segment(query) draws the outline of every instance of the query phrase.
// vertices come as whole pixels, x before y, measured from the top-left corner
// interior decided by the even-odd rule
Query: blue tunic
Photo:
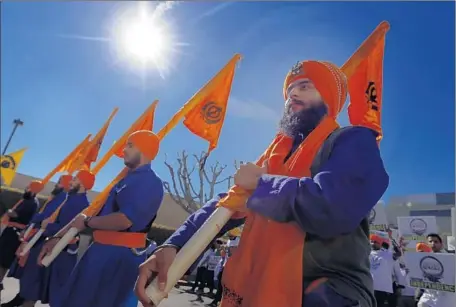
[[[68,193],[62,192],[56,195],[55,195],[53,199],[49,201],[43,211],[42,213],[38,212],[33,216],[31,221],[30,222],[31,224],[35,224],[34,228],[39,230],[40,226],[40,223],[44,220],[50,217],[53,213],[62,203],[66,198],[67,194]]]
[[[62,292],[62,298],[60,302],[51,306],[56,307],[99,307],[103,306],[110,307],[124,307],[130,298],[138,273],[138,266],[145,260],[145,256],[136,256],[129,248],[93,243],[85,253],[71,274]],[[140,232],[148,226],[157,213],[163,198],[164,193],[162,181],[151,169],[149,164],[132,171],[111,190],[108,198],[99,216],[103,216],[120,211],[133,223],[128,232]]]
[[[296,222],[305,232],[316,234],[323,238],[329,238],[349,233],[355,230],[385,192],[389,182],[389,178],[385,170],[375,138],[370,130],[361,127],[349,130],[342,136],[336,140],[330,157],[314,177],[294,178],[284,176],[268,175],[262,176],[256,189],[247,202],[247,207],[253,211],[278,222]],[[187,221],[164,243],[182,247],[201,226],[214,211],[217,203],[226,194],[221,194],[190,216]],[[240,221],[231,219],[228,224],[222,229],[222,233],[238,226]]]
[[[47,278],[44,278],[46,268],[38,265],[37,260],[46,237],[51,236],[58,232],[61,228],[71,221],[75,216],[87,207],[89,203],[85,192],[77,194],[68,194],[66,202],[63,205],[55,222],[48,225],[44,234],[31,250],[24,268],[24,272],[20,280],[20,293],[21,297],[28,301],[35,301],[42,300],[43,296],[43,289],[47,288]],[[60,254],[55,260],[50,267],[57,266],[60,271],[59,274],[64,278],[67,271],[67,278],[75,264],[77,255],[70,254],[66,251]],[[45,209],[39,218],[34,221],[38,222],[41,221],[52,215],[52,214],[62,202],[55,205],[52,200]],[[51,204],[54,210],[48,209]],[[60,197],[59,200],[65,200],[64,198]],[[52,274],[49,276],[52,278]]]
[[[47,203],[45,209],[40,214],[39,210],[33,216],[29,224],[34,224],[34,229],[39,229],[42,221],[47,218],[50,217],[57,207],[65,200],[66,196],[66,192],[61,192],[55,196],[52,200]],[[23,274],[24,267],[19,266],[17,258],[15,259],[8,272],[8,277],[19,279]]]

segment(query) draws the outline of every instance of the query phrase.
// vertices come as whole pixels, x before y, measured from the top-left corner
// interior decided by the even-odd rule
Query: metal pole
[[[5,146],[3,150],[2,155],[5,155],[8,147],[15,133],[18,126],[21,126],[25,123],[19,119],[16,119],[13,121],[14,127]]]

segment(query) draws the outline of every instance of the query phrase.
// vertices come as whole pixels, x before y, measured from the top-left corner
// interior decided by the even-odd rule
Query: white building
[[[451,193],[442,193],[426,194],[392,197],[385,207],[387,218],[389,224],[397,226],[397,217],[402,216],[435,216],[437,220],[437,226],[438,224],[440,234],[444,236],[451,235],[451,208],[455,208],[455,192]]]

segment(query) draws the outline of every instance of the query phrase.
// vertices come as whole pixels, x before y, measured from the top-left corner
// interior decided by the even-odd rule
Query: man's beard
[[[317,106],[311,107],[301,110],[297,112],[292,112],[289,107],[285,111],[281,120],[280,119],[279,128],[280,132],[290,137],[295,138],[300,135],[306,136],[317,127],[321,120],[327,113],[327,106],[323,103]]]
[[[125,161],[124,159],[124,164],[130,169],[136,169],[140,164],[140,159],[141,161],[140,155],[138,155],[134,157],[129,161]]]
[[[54,196],[55,196],[61,193],[61,191],[62,193],[64,189],[63,187],[55,186],[53,190],[51,191],[51,195]]]
[[[33,197],[33,193],[29,191],[25,192],[23,194],[23,199],[28,200],[32,199]]]
[[[74,195],[74,194],[78,193],[78,192],[80,189],[80,185],[75,186],[77,187],[71,187],[73,188],[69,189],[68,194]]]

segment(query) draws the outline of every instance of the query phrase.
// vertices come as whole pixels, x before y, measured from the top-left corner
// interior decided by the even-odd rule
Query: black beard
[[[33,193],[31,192],[24,192],[23,195],[23,199],[28,200],[32,199],[33,197]]]
[[[61,187],[56,187],[51,191],[51,195],[54,196],[55,196],[59,194],[62,192],[63,192],[64,189]]]
[[[289,107],[286,109],[281,120],[280,119],[279,128],[280,132],[292,138],[296,138],[297,136],[302,135],[305,137],[308,135],[315,129],[322,119],[328,112],[326,104],[321,104],[321,105],[304,109],[300,111],[296,112],[291,112]]]
[[[133,159],[132,160],[127,162],[124,159],[124,164],[130,169],[136,169],[140,164],[140,157],[139,155]]]
[[[78,192],[80,189],[80,185],[79,185],[75,187],[70,189],[68,192],[68,194],[73,195],[77,193],[78,193]]]

